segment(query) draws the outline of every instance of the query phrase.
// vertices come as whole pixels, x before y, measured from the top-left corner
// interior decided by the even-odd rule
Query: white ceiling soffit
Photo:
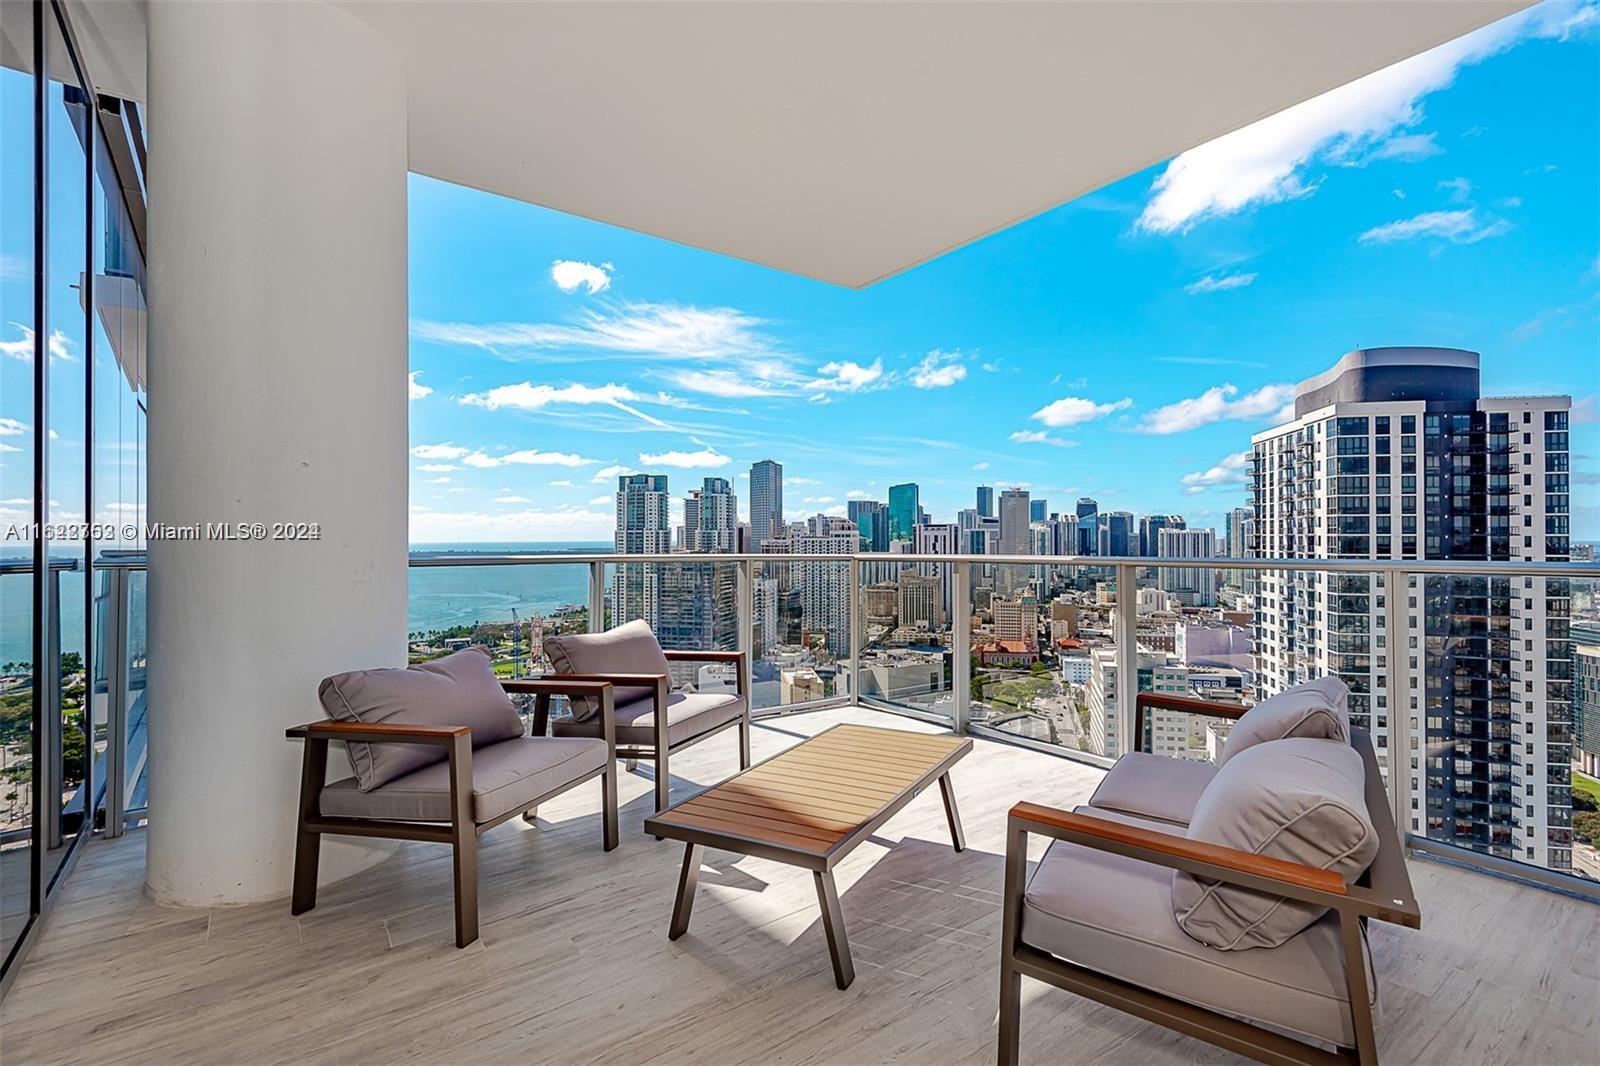
[[[410,159],[418,172],[845,286],[863,287],[1232,130],[1528,6],[1520,2],[1384,2],[928,3],[422,3],[363,1],[340,5],[399,46],[410,75]]]
[[[352,0],[338,4],[396,45],[409,71],[410,166],[421,173],[842,285],[863,287],[1251,122],[1529,6],[1526,0],[1061,3],[569,3]],[[143,2],[69,3],[103,91],[143,99]]]

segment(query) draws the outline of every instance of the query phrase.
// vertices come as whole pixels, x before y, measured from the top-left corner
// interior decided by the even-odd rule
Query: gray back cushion
[[[1323,739],[1293,738],[1255,745],[1224,765],[1200,796],[1186,835],[1193,839],[1338,872],[1351,882],[1364,873],[1380,846],[1365,804],[1364,764],[1360,754],[1346,742]],[[1233,950],[1280,945],[1320,918],[1328,908],[1178,872],[1173,877],[1172,902],[1177,923],[1189,936],[1216,949]]]
[[[350,722],[469,727],[474,748],[524,735],[523,723],[493,672],[490,655],[482,648],[470,647],[433,661],[408,667],[345,672],[322,680],[318,694],[328,718]],[[370,791],[405,774],[449,757],[446,747],[425,744],[349,742],[347,746],[360,791]]]
[[[649,625],[640,619],[597,634],[564,634],[547,638],[544,644],[545,652],[556,672],[566,674],[637,674],[670,675],[670,667]],[[597,697],[574,697],[569,700],[574,719],[584,721],[599,714],[600,704]],[[613,692],[614,704],[618,706],[653,696],[654,688],[634,686],[617,686]]]
[[[1348,744],[1350,737],[1348,703],[1349,687],[1336,676],[1329,675],[1315,681],[1295,686],[1254,706],[1237,721],[1230,732],[1217,762],[1219,767],[1250,747],[1264,742],[1292,737],[1318,738],[1335,740]]]

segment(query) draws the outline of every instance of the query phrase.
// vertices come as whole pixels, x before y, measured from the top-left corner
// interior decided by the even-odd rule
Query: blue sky
[[[667,474],[679,499],[706,475],[737,476],[743,511],[749,463],[768,457],[784,463],[789,517],[842,510],[848,497],[885,498],[890,483],[919,481],[925,506],[941,520],[970,505],[975,484],[1024,485],[1062,511],[1082,494],[1136,513],[1175,511],[1208,525],[1245,500],[1239,455],[1289,400],[1293,384],[1359,346],[1428,343],[1480,350],[1486,394],[1571,393],[1579,403],[1573,448],[1581,482],[1576,535],[1598,537],[1595,396],[1600,390],[1600,43],[1594,6],[1547,5],[1257,124],[858,293],[416,176],[411,185],[413,540],[609,538],[614,475],[621,469]]]
[[[1575,536],[1600,539],[1600,422],[1600,10],[1593,4],[1547,4],[1294,108],[858,293],[425,178],[411,178],[411,488],[413,541],[609,539],[616,471],[665,473],[678,500],[707,474],[736,478],[743,508],[749,463],[771,457],[785,464],[790,517],[842,509],[851,496],[885,499],[890,483],[919,481],[925,506],[941,520],[972,503],[974,484],[1025,485],[1057,511],[1090,494],[1106,509],[1180,513],[1209,526],[1245,499],[1239,455],[1287,401],[1292,385],[1358,346],[1436,343],[1480,350],[1487,394],[1566,392],[1574,395]],[[9,225],[26,206],[26,153],[6,154],[0,364],[6,400],[0,427],[0,497],[26,497],[27,310],[24,225]],[[70,472],[81,433],[69,404],[56,419],[64,510],[80,511]],[[82,377],[80,323],[66,322],[58,395],[68,398]],[[62,256],[52,298],[70,307],[78,264]],[[83,222],[64,210],[53,220],[59,248],[74,248]],[[24,118],[27,98],[5,80],[5,115]]]

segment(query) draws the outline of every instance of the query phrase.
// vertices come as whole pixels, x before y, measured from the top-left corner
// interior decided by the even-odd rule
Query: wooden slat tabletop
[[[669,830],[674,825],[776,846],[821,856],[932,772],[944,760],[970,740],[851,724],[834,727],[651,818],[646,829]]]

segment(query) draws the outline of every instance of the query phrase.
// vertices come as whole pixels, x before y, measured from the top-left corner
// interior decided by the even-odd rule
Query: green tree
[[[1585,811],[1572,815],[1572,827],[1575,837],[1593,843],[1600,842],[1600,812]]]

